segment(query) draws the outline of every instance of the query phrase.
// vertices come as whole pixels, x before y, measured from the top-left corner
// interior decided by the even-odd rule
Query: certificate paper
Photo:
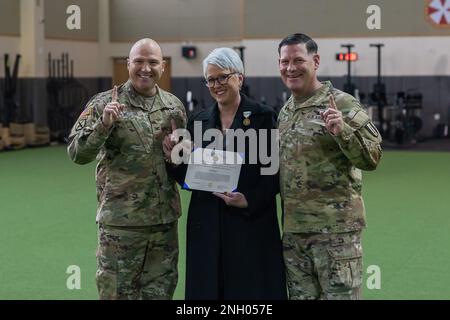
[[[185,182],[183,188],[214,192],[234,192],[237,188],[243,157],[238,153],[226,151],[209,149],[197,148],[191,153],[186,175]]]

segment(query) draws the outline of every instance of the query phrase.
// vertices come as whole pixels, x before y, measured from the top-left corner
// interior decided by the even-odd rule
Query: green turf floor
[[[81,166],[73,164],[66,155],[64,146],[0,153],[0,299],[96,299],[95,272],[96,227],[95,222],[96,200],[95,196],[94,173],[95,164]],[[364,174],[364,195],[366,203],[368,227],[364,234],[364,260],[365,270],[371,265],[379,266],[381,271],[381,289],[368,290],[364,285],[364,299],[450,299],[450,153],[435,153],[395,152],[385,152],[383,160],[377,171]],[[183,299],[184,269],[185,214],[179,224],[180,236],[180,276],[175,298]],[[81,271],[81,289],[70,290],[66,288],[67,268],[72,265],[79,266]],[[186,213],[189,194],[183,191],[183,212]]]

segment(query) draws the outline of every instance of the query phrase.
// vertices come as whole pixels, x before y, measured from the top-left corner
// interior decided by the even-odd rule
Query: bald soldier
[[[362,186],[362,170],[375,170],[382,156],[380,135],[359,102],[352,96],[334,88],[330,81],[320,82],[316,77],[320,62],[317,45],[311,38],[303,34],[293,34],[282,40],[279,45],[279,67],[282,80],[293,93],[279,114],[280,148],[280,178],[284,217],[283,243],[289,293],[290,299],[359,299],[361,294],[362,276],[362,260],[361,231],[366,226],[364,205],[361,192]]]
[[[108,91],[97,94],[91,99],[73,127],[69,139],[68,154],[76,164],[86,164],[97,158],[96,179],[98,206],[97,210],[98,236],[97,267],[96,280],[100,299],[171,299],[177,283],[178,242],[177,221],[181,212],[179,195],[174,181],[166,172],[162,149],[162,140],[173,124],[184,127],[186,123],[185,109],[182,103],[174,96],[158,87],[157,83],[164,71],[164,63],[160,46],[152,39],[142,39],[134,44],[130,51],[127,63],[129,74],[129,81]]]

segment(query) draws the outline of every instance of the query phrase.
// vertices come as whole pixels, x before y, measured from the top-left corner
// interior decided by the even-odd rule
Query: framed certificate
[[[243,161],[243,157],[240,153],[211,149],[197,148],[191,153],[183,188],[213,192],[231,192],[236,191],[239,179],[240,172]]]

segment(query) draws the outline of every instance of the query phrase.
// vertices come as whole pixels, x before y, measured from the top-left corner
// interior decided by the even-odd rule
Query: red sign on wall
[[[426,9],[426,14],[431,23],[439,27],[450,27],[450,0],[429,0]]]

